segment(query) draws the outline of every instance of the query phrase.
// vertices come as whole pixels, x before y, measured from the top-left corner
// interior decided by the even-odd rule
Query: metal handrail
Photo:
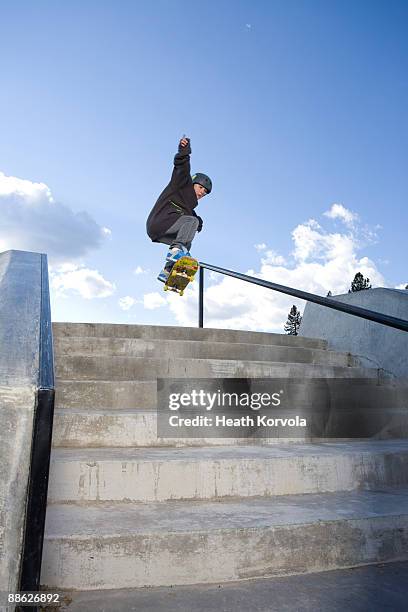
[[[204,269],[206,269],[274,290],[289,295],[352,315],[369,320],[397,329],[408,332],[408,321],[373,311],[353,305],[344,303],[331,298],[321,296],[268,281],[233,271],[206,263],[200,262],[199,277],[199,327],[203,327],[204,323]]]

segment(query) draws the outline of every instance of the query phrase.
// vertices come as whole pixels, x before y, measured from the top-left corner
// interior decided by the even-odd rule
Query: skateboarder
[[[170,245],[166,260],[165,266],[158,276],[158,280],[166,282],[172,267],[177,260],[184,255],[190,255],[191,244],[196,233],[201,231],[203,222],[194,210],[199,200],[212,191],[212,182],[207,175],[200,173],[190,176],[190,158],[191,150],[189,138],[184,137],[180,140],[178,151],[174,158],[174,168],[170,182],[161,193],[149,215],[146,226],[147,232],[152,241]]]

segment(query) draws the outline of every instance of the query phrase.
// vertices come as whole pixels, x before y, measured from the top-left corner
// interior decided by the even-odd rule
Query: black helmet
[[[192,176],[192,180],[193,184],[197,183],[203,187],[207,190],[207,193],[210,193],[212,189],[212,182],[210,178],[206,175],[202,173],[197,173]]]

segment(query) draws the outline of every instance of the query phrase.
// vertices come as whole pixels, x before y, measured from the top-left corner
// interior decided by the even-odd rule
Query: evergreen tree
[[[406,290],[408,290],[408,283],[405,287]]]
[[[349,289],[349,293],[369,289],[372,287],[369,283],[369,278],[364,278],[361,272],[357,272],[359,273],[356,273],[354,279],[351,284],[351,288]]]
[[[331,297],[332,295],[332,294],[331,290],[329,290],[326,296],[327,297]]]
[[[300,312],[295,305],[293,305],[288,315],[287,321],[284,327],[284,331],[289,335],[298,335],[298,331],[301,323],[302,317]]]

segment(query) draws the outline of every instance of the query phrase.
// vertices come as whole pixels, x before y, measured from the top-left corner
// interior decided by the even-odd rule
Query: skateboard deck
[[[197,260],[188,256],[183,256],[174,264],[167,280],[164,286],[164,291],[171,290],[177,292],[182,296],[186,287],[194,278],[199,266]]]

